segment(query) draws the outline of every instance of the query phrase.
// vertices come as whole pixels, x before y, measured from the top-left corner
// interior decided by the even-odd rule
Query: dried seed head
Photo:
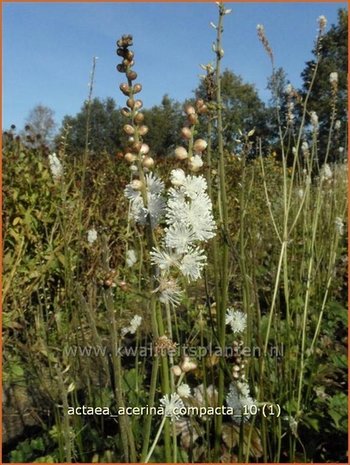
[[[131,183],[131,187],[135,190],[140,191],[142,189],[143,185],[143,183],[139,180],[133,180]]]
[[[118,64],[117,67],[116,66],[118,72],[125,73],[126,71],[126,67],[122,64]]]
[[[140,141],[138,142],[133,143],[132,148],[133,152],[139,153],[141,149],[142,144]]]
[[[135,94],[139,93],[142,89],[142,85],[138,83],[139,84],[135,84],[133,88],[133,90],[134,94]]]
[[[198,113],[200,114],[204,114],[207,113],[208,109],[207,105],[203,104],[205,105],[203,105],[198,109]]]
[[[180,160],[184,160],[184,159],[188,158],[188,154],[187,150],[183,147],[180,146],[175,149],[175,154],[176,158]]]
[[[129,163],[134,163],[132,162],[136,161],[137,157],[133,154],[129,152],[127,152],[124,156],[125,160]]]
[[[196,102],[196,107],[198,111],[204,104],[204,100],[202,99],[198,99]]]
[[[206,141],[202,139],[197,139],[194,143],[193,148],[195,152],[199,152],[200,153],[204,151],[207,147],[207,145],[208,145]]]
[[[143,126],[140,126],[139,130],[139,134],[142,136],[146,135],[147,134],[149,130],[147,126],[145,125],[141,125]]]
[[[121,112],[123,116],[127,117],[131,117],[130,116],[131,113],[129,108],[125,107],[123,108],[122,108]]]
[[[191,139],[192,135],[192,134],[191,130],[187,127],[183,127],[181,130],[181,134],[183,138],[187,140]]]
[[[151,157],[147,156],[143,159],[142,164],[145,168],[149,168],[149,169],[153,167],[154,165],[154,159]]]
[[[131,136],[132,135],[133,135],[135,131],[133,127],[134,126],[132,126],[128,124],[124,125],[123,129],[126,134]]]

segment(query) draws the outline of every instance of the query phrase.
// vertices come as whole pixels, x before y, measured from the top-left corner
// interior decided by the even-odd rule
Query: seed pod
[[[129,98],[126,103],[127,103],[127,106],[132,109],[135,107],[135,100],[133,98]]]
[[[120,86],[120,90],[121,90],[123,94],[128,96],[130,93],[130,89],[128,85],[129,84],[123,83]]]
[[[129,163],[134,163],[132,162],[136,161],[137,157],[133,154],[129,152],[127,152],[124,156],[125,160]]]
[[[143,185],[141,181],[139,180],[133,180],[131,183],[131,187],[135,190],[140,191],[142,189]]]
[[[192,362],[188,356],[185,356],[184,359],[183,363],[181,364],[181,368],[183,372],[187,373],[188,372],[196,369],[197,368],[197,364],[194,362]]]
[[[143,122],[144,118],[144,114],[140,113],[137,113],[134,118],[134,121],[138,124]]]
[[[127,72],[127,75],[128,79],[133,80],[135,80],[137,77],[137,73],[135,71],[131,70]]]
[[[205,140],[201,139],[197,139],[194,143],[193,148],[195,152],[197,152],[201,153],[206,149],[208,144],[207,143]]]
[[[192,113],[188,115],[188,120],[191,125],[194,125],[198,123],[198,116],[194,113]]]
[[[126,57],[129,61],[133,60],[134,56],[134,52],[130,50],[127,50],[126,53]]]
[[[116,68],[117,68],[118,72],[125,73],[126,71],[126,69],[124,65],[122,64],[118,64]]]
[[[174,375],[176,376],[180,376],[182,372],[182,371],[179,365],[174,365],[176,366],[171,367],[171,369]]]
[[[143,159],[142,164],[145,168],[152,168],[154,165],[154,159],[151,157],[147,156]]]
[[[128,135],[133,135],[135,131],[133,127],[131,125],[127,124],[123,127],[124,132]]]
[[[191,139],[192,135],[192,134],[191,130],[187,127],[183,127],[181,130],[181,134],[183,138],[187,140]]]
[[[234,379],[238,379],[240,376],[241,375],[237,372],[233,372],[232,376],[233,376]]]
[[[142,108],[143,104],[142,100],[136,100],[134,104],[135,111],[136,110],[138,110]]]
[[[150,149],[148,145],[144,143],[141,145],[140,152],[140,153],[144,155],[148,154]]]
[[[196,114],[196,112],[195,108],[191,105],[186,105],[185,108],[185,112],[187,115]]]
[[[139,93],[142,89],[142,85],[138,83],[134,85],[133,89],[133,93],[135,94]]]
[[[125,107],[123,108],[122,108],[121,112],[123,116],[127,117],[131,117],[130,116],[131,113],[129,108]]]
[[[119,47],[116,52],[118,56],[124,57],[125,55],[125,49]]]
[[[188,154],[187,150],[183,147],[180,146],[175,149],[175,154],[176,158],[180,160],[184,160],[184,159],[188,158]]]
[[[141,125],[143,126],[140,126],[139,130],[139,134],[142,136],[146,135],[147,134],[149,130],[147,126],[145,125]]]

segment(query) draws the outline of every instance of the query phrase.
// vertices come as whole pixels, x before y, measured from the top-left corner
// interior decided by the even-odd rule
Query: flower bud
[[[137,157],[133,154],[129,152],[127,152],[124,156],[125,160],[129,163],[134,163],[132,162],[136,161]]]
[[[187,150],[183,147],[180,146],[175,149],[175,154],[176,158],[180,160],[184,160],[184,159],[188,158],[188,154]]]
[[[189,140],[190,138],[191,140],[192,134],[191,130],[187,127],[183,127],[181,130],[181,134],[183,138]]]
[[[126,75],[128,79],[133,80],[135,80],[137,77],[137,73],[135,71],[131,70],[129,71],[128,71]]]
[[[203,105],[198,109],[198,113],[200,114],[204,114],[207,113],[208,109],[207,105],[203,104],[205,105]]]
[[[134,129],[131,125],[127,124],[125,125],[124,125],[123,129],[126,134],[130,135],[130,136],[134,134],[135,130]]]
[[[135,104],[135,100],[132,98],[128,98],[127,102],[127,106],[132,109],[134,108]]]
[[[204,104],[204,100],[202,99],[198,99],[196,102],[196,107],[198,111]]]
[[[182,371],[179,365],[174,365],[176,366],[172,366],[171,369],[174,375],[176,376],[180,376],[182,372]]]
[[[154,165],[154,159],[151,157],[147,156],[143,159],[142,164],[145,168],[152,168]]]
[[[138,110],[142,108],[143,104],[144,103],[140,100],[136,100],[134,104],[135,111],[136,110]]]
[[[182,371],[186,373],[190,371],[194,370],[197,368],[197,364],[194,362],[192,362],[188,356],[185,356],[183,361],[180,367],[181,367]]]
[[[132,181],[131,182],[131,187],[135,190],[140,191],[142,189],[143,185],[141,181],[136,179]]]
[[[139,153],[141,149],[142,143],[140,142],[135,142],[132,146],[133,153],[134,152]]]
[[[137,123],[142,123],[144,119],[144,114],[140,113],[137,113],[134,118],[134,121]]]
[[[123,94],[125,95],[129,95],[130,93],[130,89],[128,85],[129,84],[123,83],[119,86],[119,87]]]
[[[150,149],[148,145],[144,143],[141,145],[140,152],[140,153],[144,155],[148,154]]]
[[[206,141],[202,139],[197,139],[194,143],[193,148],[195,152],[199,152],[200,153],[204,151],[207,147],[207,145],[208,145]]]
[[[185,112],[187,115],[196,114],[196,112],[195,108],[191,105],[186,105],[185,108]]]
[[[140,84],[135,84],[133,88],[133,90],[134,94],[135,94],[139,93],[142,89],[142,85]]]
[[[121,112],[123,116],[128,117],[130,117],[130,109],[126,107],[122,108]]]
[[[142,136],[146,135],[147,134],[149,130],[147,126],[145,125],[141,125],[143,126],[140,126],[139,130],[139,134]]]
[[[198,122],[198,116],[194,113],[192,113],[188,115],[188,120],[191,125],[197,124]]]
[[[126,58],[130,61],[132,61],[134,57],[134,52],[130,50],[127,50],[125,54]]]

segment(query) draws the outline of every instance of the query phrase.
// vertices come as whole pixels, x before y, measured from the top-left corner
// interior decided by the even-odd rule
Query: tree
[[[176,145],[180,143],[180,131],[183,122],[182,109],[181,104],[169,98],[169,95],[164,95],[160,106],[155,106],[148,110],[144,110],[145,116],[145,124],[148,126],[149,130],[145,140],[150,146],[152,151],[157,156],[163,156],[169,154],[174,149]]]
[[[315,111],[319,118],[320,127],[319,130],[319,159],[322,160],[325,156],[329,132],[332,108],[332,87],[329,80],[330,73],[334,72],[338,72],[338,89],[336,105],[336,119],[341,122],[340,128],[336,133],[336,139],[331,152],[331,160],[337,160],[339,157],[339,145],[345,148],[346,138],[347,116],[347,31],[348,15],[345,9],[338,10],[338,23],[331,26],[330,30],[325,34],[322,40],[322,47],[320,51],[320,61],[315,81],[310,94],[309,103],[309,110]],[[312,50],[316,58],[308,62],[302,74],[303,82],[302,93],[305,99],[316,62],[317,49]]]
[[[107,98],[102,101],[96,97],[90,104],[90,112],[88,136],[88,142],[89,152],[98,154],[105,150],[112,155],[122,146],[124,136],[122,129],[124,122],[123,118],[119,111],[113,98]],[[89,105],[86,101],[77,116],[65,116],[63,120],[59,135],[56,139],[57,144],[67,129],[67,153],[77,155],[84,152],[86,144],[87,130],[87,124],[89,109]]]
[[[35,139],[40,139],[42,143],[46,143],[48,144],[51,142],[55,132],[56,124],[54,118],[54,112],[52,109],[41,104],[37,104],[31,111],[26,119],[26,133],[31,136]]]

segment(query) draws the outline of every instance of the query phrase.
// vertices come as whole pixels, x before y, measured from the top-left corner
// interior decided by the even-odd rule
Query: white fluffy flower
[[[154,292],[160,291],[159,301],[165,304],[171,304],[175,306],[179,305],[183,297],[183,292],[178,285],[177,281],[173,279],[169,279],[162,276],[159,281],[159,286]]]
[[[293,88],[291,84],[289,84],[291,83],[287,84],[285,88],[285,92],[287,95],[291,95],[293,90]]]
[[[179,268],[184,276],[191,280],[196,280],[201,277],[202,270],[206,263],[206,257],[203,250],[198,248],[189,250],[183,257],[180,263]]]
[[[241,421],[245,421],[249,419],[250,415],[250,407],[256,404],[255,400],[250,396],[249,387],[245,382],[243,386],[242,383],[237,383],[237,385],[231,383],[229,391],[226,397],[226,402],[228,407],[232,408],[234,412],[233,418],[235,422],[240,423]]]
[[[341,126],[341,122],[340,120],[336,120],[335,123],[334,128],[336,129],[334,130],[339,130]]]
[[[137,256],[135,250],[131,249],[127,251],[126,256],[126,263],[127,267],[132,267],[137,261]]]
[[[332,178],[333,174],[331,169],[329,165],[330,164],[325,163],[322,167],[321,172],[321,179],[324,180],[328,180]]]
[[[315,129],[318,129],[319,123],[318,116],[316,112],[311,110],[310,115],[311,122]]]
[[[325,28],[327,24],[327,18],[323,15],[322,15],[318,17],[318,23],[321,30],[325,29]]]
[[[91,228],[93,229],[88,230],[87,237],[88,242],[91,244],[93,244],[97,239],[97,230],[96,232],[95,228]]]
[[[336,217],[335,220],[335,224],[336,230],[341,237],[344,233],[344,224],[342,218],[338,217]]]
[[[242,332],[245,330],[247,323],[247,315],[240,311],[232,309],[234,308],[229,308],[226,312],[226,317],[225,321],[226,325],[230,325],[233,332],[236,333]]]
[[[148,222],[148,218],[150,218],[152,227],[156,227],[165,211],[165,201],[162,196],[164,188],[164,183],[151,172],[145,175],[147,194],[147,208],[145,208],[142,196],[140,191],[133,188],[132,183],[127,185],[124,191],[125,196],[131,201],[131,216],[138,224],[144,225]]]
[[[306,153],[308,151],[309,147],[307,142],[305,141],[303,141],[301,147],[301,151],[302,149],[303,153]]]
[[[177,186],[182,186],[186,178],[185,172],[181,169],[176,169],[171,171],[171,182],[174,186],[179,187]]]
[[[185,398],[191,397],[191,389],[189,385],[185,383],[183,383],[177,388],[177,392],[180,397]]]
[[[338,73],[336,72],[331,72],[329,78],[329,82],[332,84],[337,84],[338,82]]]
[[[135,315],[130,322],[129,326],[122,328],[122,332],[121,330],[122,335],[124,335],[128,333],[133,334],[135,334],[137,330],[140,326],[142,321],[142,317],[138,315]]]
[[[177,393],[172,393],[171,395],[167,394],[163,397],[160,401],[164,409],[164,414],[166,417],[170,417],[172,421],[180,419],[181,415],[179,411],[179,409],[181,409],[185,407],[184,403],[180,397]]]
[[[62,177],[63,173],[63,167],[61,163],[56,154],[57,153],[52,153],[54,154],[49,154],[49,164],[52,176],[55,181],[60,179]]]
[[[179,264],[180,255],[169,251],[156,249],[155,248],[150,252],[151,258],[151,262],[159,267],[161,271],[166,272],[173,266],[178,266]]]
[[[167,247],[176,249],[176,252],[181,253],[185,253],[188,249],[193,243],[197,239],[194,233],[189,227],[185,225],[180,223],[181,224],[173,224],[168,228],[166,230],[165,239],[165,243]]]
[[[200,156],[196,154],[197,155],[195,155],[189,159],[189,166],[192,171],[198,171],[203,165],[203,161],[201,157],[202,156]]]

